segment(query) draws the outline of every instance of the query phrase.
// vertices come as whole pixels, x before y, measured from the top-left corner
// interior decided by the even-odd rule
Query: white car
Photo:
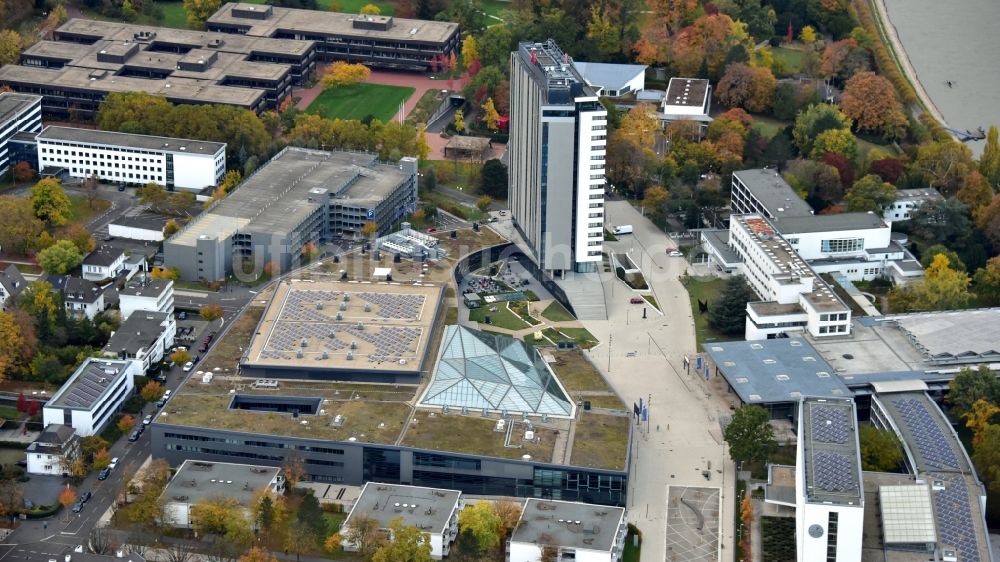
[[[115,457],[113,458],[112,458],[107,468],[111,470],[115,469],[119,461],[119,457]]]
[[[184,372],[189,372],[193,369],[194,365],[193,361],[188,361],[190,362],[185,363],[182,368]]]
[[[151,414],[146,416],[145,417],[142,421],[143,426],[144,425],[149,425],[154,417]]]
[[[683,257],[683,253],[677,250],[674,250],[669,252],[669,256],[672,257]]]

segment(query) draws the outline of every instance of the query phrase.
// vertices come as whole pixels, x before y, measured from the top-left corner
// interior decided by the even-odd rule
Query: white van
[[[633,225],[621,225],[613,229],[613,234],[616,235],[633,234]]]

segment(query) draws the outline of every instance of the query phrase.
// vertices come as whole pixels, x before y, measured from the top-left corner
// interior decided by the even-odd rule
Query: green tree
[[[162,208],[168,201],[170,194],[159,184],[151,182],[138,189],[136,193],[139,199],[140,203],[151,206],[156,209]]]
[[[480,107],[483,111],[482,120],[490,131],[497,131],[499,126],[500,116],[495,107],[492,97],[487,99],[485,103]]]
[[[32,189],[31,202],[35,215],[41,220],[51,226],[60,226],[66,223],[70,217],[70,202],[58,179],[47,178],[37,182]]]
[[[921,265],[924,269],[928,268],[932,264],[934,259],[938,254],[942,254],[948,259],[950,268],[960,271],[967,271],[965,265],[960,258],[957,253],[940,244],[935,244],[923,250],[921,254]]]
[[[709,304],[709,311],[708,322],[711,327],[718,332],[725,335],[741,335],[745,332],[746,307],[748,302],[760,300],[742,276],[734,275],[728,279],[720,296]]]
[[[507,167],[498,159],[491,159],[486,161],[480,171],[480,188],[483,193],[495,199],[506,199],[508,194],[508,176]]]
[[[75,244],[68,240],[60,240],[51,246],[39,252],[36,257],[40,265],[45,272],[51,275],[64,275],[82,263],[83,257]]]
[[[12,315],[8,312],[0,311],[0,381],[4,380],[16,369],[18,365],[23,359],[21,355],[24,343],[24,340],[20,328]]]
[[[813,143],[818,136],[825,131],[833,129],[850,129],[852,124],[850,119],[841,112],[836,106],[821,103],[812,105],[797,115],[793,129],[793,139],[801,154],[808,155],[812,153]]]
[[[199,316],[206,321],[211,322],[222,317],[224,312],[221,306],[217,304],[205,304],[199,310]]]
[[[459,515],[459,526],[462,531],[469,530],[475,538],[480,551],[492,549],[498,544],[503,531],[501,518],[494,511],[490,503],[481,499],[471,506],[467,506]]]
[[[490,206],[493,202],[493,199],[488,195],[483,195],[477,199],[476,203],[476,207],[482,212],[487,212]]]
[[[813,141],[813,147],[809,157],[816,159],[822,158],[825,154],[841,154],[849,160],[854,160],[857,156],[857,139],[850,130],[842,129],[831,129],[819,133]]]
[[[973,277],[976,293],[984,302],[987,306],[997,306],[1000,302],[1000,255],[989,259],[984,267],[978,269],[975,273]]]
[[[767,410],[759,406],[747,405],[735,411],[730,422],[724,430],[724,439],[729,444],[730,456],[735,462],[745,462],[757,460],[766,460],[776,446]]]
[[[996,125],[991,125],[987,134],[986,144],[979,161],[979,170],[982,175],[986,177],[993,189],[1000,189],[1000,142],[998,142],[998,130]]]
[[[463,66],[467,69],[473,66],[474,61],[478,61],[479,57],[477,42],[474,36],[470,34],[463,40],[461,50]]]
[[[219,9],[222,0],[183,0],[183,7],[186,14],[186,21],[189,28],[197,30],[204,29],[206,20]]]
[[[0,31],[0,66],[16,64],[19,60],[23,44],[23,40],[20,34],[15,31],[8,29],[4,29]]]
[[[896,471],[903,459],[903,454],[901,446],[894,433],[889,430],[881,430],[871,425],[865,424],[860,427],[859,435],[860,453],[863,470],[884,472]]]
[[[373,562],[431,562],[431,548],[429,535],[414,526],[404,526],[402,516],[391,521],[389,525],[392,537],[391,541],[384,544],[375,552],[372,558]]]
[[[970,147],[950,139],[942,141],[930,142],[919,146],[916,158],[911,166],[911,170],[919,172],[930,187],[938,188],[946,197],[955,194],[960,187],[963,179],[973,167]]]
[[[458,133],[462,133],[465,129],[464,112],[461,110],[456,110],[454,114],[454,125],[455,129]]]
[[[159,383],[151,380],[146,383],[140,391],[142,398],[148,402],[155,402],[164,396],[165,392],[165,388]]]
[[[957,417],[963,417],[971,411],[974,403],[979,400],[984,400],[995,403],[1000,405],[1000,382],[985,364],[976,368],[966,367],[962,369],[949,386],[949,391],[946,397],[946,401],[951,407],[952,413]]]
[[[373,4],[365,4],[360,10],[359,14],[370,15],[381,15],[381,9],[377,5]]]
[[[480,61],[484,68],[489,67],[506,67],[509,63],[510,54],[514,49],[514,37],[509,26],[502,24],[488,26],[480,36],[477,44]]]
[[[849,212],[865,212],[870,211],[881,215],[895,200],[897,192],[895,186],[882,180],[882,178],[874,174],[870,174],[858,179],[847,193],[846,198]]]
[[[164,226],[163,232],[164,240],[172,236],[180,230],[180,226],[175,219],[169,219]]]
[[[666,189],[659,185],[649,187],[645,190],[642,205],[650,214],[653,219],[657,221],[661,221],[665,219],[668,211],[667,205],[670,195]]]
[[[23,198],[3,194],[0,198],[0,217],[4,217],[0,222],[0,247],[3,251],[18,254],[25,254],[38,247],[36,245],[45,231],[45,225],[36,217],[30,200]]]

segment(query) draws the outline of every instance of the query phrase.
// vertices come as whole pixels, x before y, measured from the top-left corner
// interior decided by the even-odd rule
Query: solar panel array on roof
[[[812,436],[813,440],[827,443],[846,443],[849,436],[849,424],[847,418],[846,411],[842,408],[835,408],[817,405],[812,405]]]
[[[945,435],[921,401],[909,398],[891,399],[892,404],[896,407],[913,435],[918,451],[926,464],[930,467],[941,470],[960,470],[961,464],[950,444],[950,438]]]
[[[957,549],[960,555],[959,559],[963,562],[980,562],[979,543],[977,537],[977,527],[973,524],[972,515],[972,507],[970,503],[968,490],[963,476],[955,474],[930,473],[931,477],[940,480],[944,485],[944,489],[936,492],[934,498],[934,509],[937,516],[939,535],[943,544]]]
[[[827,452],[816,452],[813,457],[814,485],[825,491],[834,492],[846,492],[857,489],[856,481],[852,474],[853,462],[851,458],[841,453]]]
[[[123,367],[122,365],[105,362],[92,361],[85,366],[79,376],[68,384],[72,385],[57,400],[60,406],[89,409],[113,382]]]

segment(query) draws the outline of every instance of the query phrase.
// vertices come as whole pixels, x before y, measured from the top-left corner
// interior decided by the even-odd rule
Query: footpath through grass
[[[309,105],[308,111],[330,119],[365,119],[369,115],[383,122],[393,119],[399,110],[400,104],[405,102],[415,92],[415,88],[375,84],[357,84],[324,91]]]

